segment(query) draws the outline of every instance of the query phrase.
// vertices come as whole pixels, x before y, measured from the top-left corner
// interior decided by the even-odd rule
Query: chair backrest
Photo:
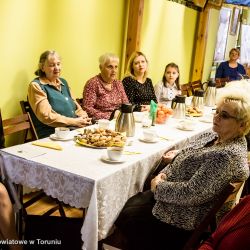
[[[201,80],[197,80],[197,81],[190,82],[190,85],[192,90],[193,96],[195,91],[195,90],[199,90],[203,89],[203,86]]]
[[[188,83],[180,85],[181,90],[181,94],[187,96],[188,97],[193,95],[192,89],[190,83]]]
[[[4,148],[4,144],[5,140],[4,135],[3,126],[2,122],[1,109],[0,110],[0,148]]]
[[[227,82],[229,82],[230,81],[228,77],[224,78],[216,78],[215,80],[216,84],[216,88],[221,88],[225,86]]]
[[[234,186],[234,190],[233,191],[229,196],[225,202],[225,203],[230,202],[232,205],[231,209],[236,205],[239,203],[243,189],[245,182],[245,181],[243,182],[239,182],[231,184]]]
[[[38,138],[38,136],[33,122],[30,114],[32,113],[30,112],[33,112],[30,105],[28,101],[20,101],[20,104],[23,114],[27,114],[29,117],[30,124],[31,126],[29,130],[31,134],[31,140],[37,140]],[[28,138],[28,129],[25,133],[25,141],[26,141],[30,140]]]
[[[76,100],[80,106],[82,106],[83,98],[76,98]]]
[[[216,224],[216,213],[220,210],[224,203],[226,203],[230,201],[236,197],[237,193],[243,184],[245,182],[239,182],[237,183],[231,183],[224,188],[219,195],[218,198],[217,202],[215,204],[204,218],[200,224],[200,225],[196,227],[196,228],[187,242],[184,247],[183,250],[192,250],[197,249],[197,247],[200,243],[200,239],[202,234],[208,229],[209,225],[211,225],[213,232],[215,229],[214,224]]]
[[[18,132],[23,131],[25,132],[32,129],[31,124],[30,120],[31,120],[29,115],[28,113],[26,114],[18,115],[18,116],[11,118],[3,120],[2,121],[4,136],[10,135]],[[33,139],[38,139],[38,138],[35,133],[34,136],[36,137]],[[25,137],[23,141],[24,143],[25,141]]]

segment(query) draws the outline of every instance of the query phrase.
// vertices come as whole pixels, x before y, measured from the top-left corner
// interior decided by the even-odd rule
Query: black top
[[[122,81],[125,91],[130,103],[134,104],[135,106],[134,111],[141,111],[141,105],[149,105],[151,100],[154,100],[157,104],[157,101],[154,90],[153,86],[152,81],[150,78],[146,78],[145,82],[143,84],[139,82],[131,77],[125,77]]]

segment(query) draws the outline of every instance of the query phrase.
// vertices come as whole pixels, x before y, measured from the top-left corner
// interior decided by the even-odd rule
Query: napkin
[[[126,151],[124,151],[123,154],[127,155],[140,154],[142,153],[140,152]]]
[[[58,144],[54,142],[48,142],[34,141],[36,142],[32,142],[32,146],[33,145],[44,147],[53,149],[58,150],[62,150],[63,148]]]

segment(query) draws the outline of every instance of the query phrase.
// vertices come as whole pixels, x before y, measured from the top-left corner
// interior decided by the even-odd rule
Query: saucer
[[[184,131],[191,131],[195,130],[195,128],[190,126],[191,127],[186,127],[180,124],[179,125],[178,123],[177,128]]]
[[[139,137],[139,140],[143,142],[150,143],[155,143],[159,141],[157,137],[156,137],[152,140],[145,139],[142,135],[142,137]]]
[[[49,137],[50,139],[60,141],[64,141],[73,140],[74,137],[70,135],[65,138],[58,138],[55,134],[51,134]]]
[[[205,123],[212,123],[213,121],[213,119],[209,117],[204,117],[206,116],[202,117],[198,120]]]
[[[109,159],[107,155],[103,155],[102,157],[101,155],[101,160],[106,163],[116,164],[117,163],[121,163],[125,162],[125,159],[126,158],[122,157],[118,160],[116,161]]]

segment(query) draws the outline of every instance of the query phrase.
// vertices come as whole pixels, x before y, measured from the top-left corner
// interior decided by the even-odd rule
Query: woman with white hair
[[[232,81],[226,84],[225,88],[217,89],[218,96],[219,95],[224,91],[229,88],[233,88],[236,89],[231,91],[239,91],[239,90],[250,94],[250,81],[245,79],[242,80],[234,81]],[[246,135],[248,151],[250,151],[250,132]]]
[[[115,223],[118,228],[125,237],[127,245],[124,249],[134,250],[159,249],[173,249],[177,250],[182,249],[192,232],[200,223],[209,210],[213,207],[218,198],[218,194],[230,183],[247,180],[249,173],[249,169],[247,161],[247,146],[245,135],[250,131],[250,99],[248,94],[242,91],[229,88],[222,92],[217,102],[217,106],[213,121],[213,132],[207,132],[202,134],[187,146],[178,152],[171,154],[168,152],[163,157],[169,161],[169,165],[162,170],[151,182],[151,190],[136,195],[129,199],[126,204]],[[230,209],[230,204],[224,208]]]
[[[83,106],[87,113],[91,117],[95,120],[102,119],[109,119],[113,111],[118,108],[124,103],[128,103],[128,99],[125,92],[122,84],[120,80],[117,80],[117,74],[119,62],[119,58],[115,55],[110,53],[106,53],[99,58],[99,65],[100,73],[88,80],[84,87],[83,94]]]

